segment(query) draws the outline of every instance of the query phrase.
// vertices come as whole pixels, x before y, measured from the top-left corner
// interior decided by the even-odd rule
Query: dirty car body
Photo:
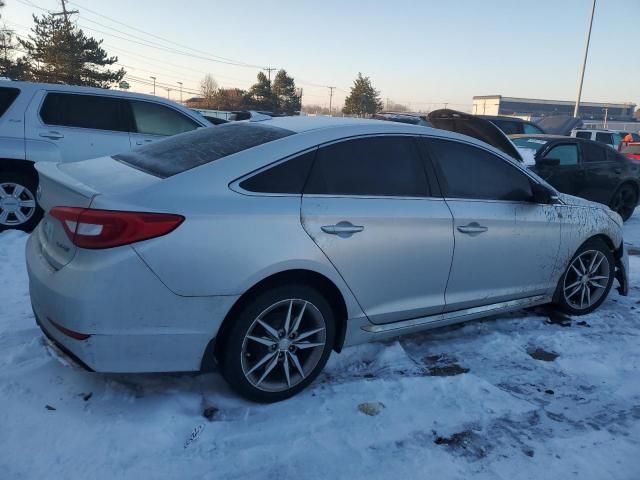
[[[323,294],[333,311],[335,333],[328,348],[338,350],[350,345],[551,302],[559,281],[576,251],[589,239],[601,238],[614,253],[621,294],[628,290],[620,217],[602,206],[560,193],[506,154],[468,136],[400,123],[361,120],[299,117],[223,125],[181,135],[131,153],[70,164],[38,164],[45,217],[27,241],[27,258],[32,304],[39,323],[52,339],[96,371],[115,372],[189,371],[208,369],[244,307],[269,289],[307,284]],[[279,341],[277,349],[294,348],[287,339]],[[490,176],[508,183],[497,186],[486,181]],[[122,234],[120,223],[132,227]],[[474,172],[460,170],[476,164]]]

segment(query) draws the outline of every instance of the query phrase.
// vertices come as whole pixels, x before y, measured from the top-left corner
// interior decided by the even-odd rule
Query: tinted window
[[[529,201],[532,197],[531,183],[528,177],[518,169],[506,161],[480,148],[452,141],[431,139],[427,140],[429,148],[433,152],[442,178],[441,186],[446,197],[455,198],[483,199],[521,201]]]
[[[600,132],[596,132],[596,135],[595,140],[599,142],[609,144],[613,144],[613,137],[611,133]]]
[[[518,134],[523,133],[521,123],[512,121],[504,120],[498,120],[492,119],[490,121],[506,134],[509,135],[514,134]]]
[[[136,150],[117,155],[113,158],[150,174],[165,178],[256,146],[294,134],[291,130],[251,123],[229,123],[223,125],[195,130],[190,132],[147,145]]]
[[[0,116],[2,116],[8,109],[20,93],[20,89],[14,88],[0,87]]]
[[[544,158],[560,160],[560,165],[578,165],[578,150],[576,145],[570,145],[559,145],[552,148],[544,155]]]
[[[57,93],[48,93],[42,106],[40,114],[44,124],[114,131],[128,131],[128,126],[124,114],[124,102],[118,98],[95,95],[88,95]]]
[[[137,133],[168,136],[186,132],[196,129],[199,125],[189,118],[175,110],[166,106],[150,102],[140,101],[130,101],[134,119],[135,130]]]
[[[587,139],[591,139],[591,132],[590,132],[581,131],[576,133],[576,137],[579,138]]]
[[[599,145],[589,142],[585,142],[581,145],[583,157],[583,161],[588,163],[597,162],[602,162],[606,161],[607,157],[605,148]]]
[[[318,150],[316,161],[305,189],[305,193],[337,195],[387,196],[405,196],[409,197],[428,196],[428,190],[425,171],[414,139],[410,137],[392,136],[383,136],[350,140],[323,147]]]
[[[538,127],[532,124],[528,123],[523,123],[523,132],[526,134],[543,134],[544,132]]]
[[[295,157],[257,174],[241,182],[240,187],[250,192],[278,193],[301,194],[308,175],[315,157],[315,150]]]

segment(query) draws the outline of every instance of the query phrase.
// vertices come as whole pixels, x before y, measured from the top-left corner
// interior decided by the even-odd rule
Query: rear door
[[[366,314],[373,323],[387,323],[439,313],[444,309],[444,294],[453,252],[452,216],[443,199],[432,192],[416,140],[410,136],[375,136],[351,139],[320,147],[302,198],[301,215],[303,227],[336,268],[354,294]]]
[[[573,195],[581,196],[586,188],[586,176],[584,168],[580,161],[580,151],[578,145],[574,142],[567,141],[562,143],[555,143],[540,152],[540,159],[551,159],[559,161],[559,165],[551,166],[547,166],[537,163],[533,169],[537,174],[561,192]]]
[[[128,106],[133,122],[133,127],[130,136],[131,147],[135,148],[160,140],[169,136],[190,131],[202,126],[192,119],[177,110],[165,105],[144,100],[128,100]]]
[[[580,196],[601,203],[608,205],[620,183],[624,173],[623,166],[617,158],[616,152],[606,146],[592,142],[581,142],[582,159],[585,176],[584,186]]]
[[[27,159],[38,161],[42,160],[71,162],[119,153],[130,149],[128,122],[124,108],[124,100],[114,96],[48,91],[41,91],[30,105],[26,120],[26,148]]]
[[[533,203],[530,177],[511,163],[480,147],[451,140],[439,139],[426,139],[426,144],[434,161],[443,193],[454,217],[455,252],[446,291],[446,312],[540,295],[551,288],[560,237],[560,223],[554,206]]]

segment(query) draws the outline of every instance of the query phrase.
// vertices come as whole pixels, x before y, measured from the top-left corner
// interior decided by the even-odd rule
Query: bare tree
[[[211,74],[206,74],[201,83],[201,91],[203,100],[204,108],[213,108],[216,93],[218,90],[218,84],[215,80]]]

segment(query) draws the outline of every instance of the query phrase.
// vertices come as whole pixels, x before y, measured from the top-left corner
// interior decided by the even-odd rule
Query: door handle
[[[136,141],[136,145],[141,145],[149,143],[150,143],[154,140],[148,139],[144,139],[146,140],[138,140]]]
[[[46,132],[43,132],[38,135],[41,137],[52,139],[59,139],[64,138],[64,135],[59,132],[55,131],[50,131]]]
[[[462,226],[458,226],[457,229],[459,232],[467,234],[471,236],[475,236],[488,231],[488,227],[482,226],[476,222],[472,222],[467,225]]]
[[[355,233],[360,232],[364,230],[364,226],[353,225],[349,222],[342,221],[336,224],[321,226],[322,231],[328,234],[337,235],[340,237],[345,238],[349,237]]]
[[[617,174],[621,174],[622,173],[622,169],[620,168],[614,168],[614,172]]]

